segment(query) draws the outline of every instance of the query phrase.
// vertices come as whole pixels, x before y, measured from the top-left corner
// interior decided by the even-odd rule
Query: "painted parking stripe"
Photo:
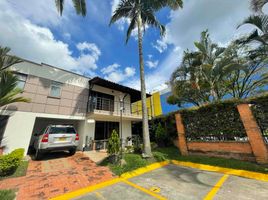
[[[123,182],[139,190],[143,191],[143,192],[148,194],[149,195],[154,197],[160,200],[166,200],[168,199],[164,197],[149,190],[144,188],[129,181],[125,179],[124,178]]]
[[[134,171],[125,173],[120,176],[120,178],[116,178],[111,180],[100,183],[96,185],[86,187],[78,190],[61,195],[57,197],[52,198],[51,200],[62,200],[71,199],[76,197],[81,196],[94,191],[120,182],[124,179],[128,179],[133,177],[138,176],[143,174],[154,170],[160,168],[169,164],[169,161],[164,161],[162,162],[154,163],[145,167],[140,168],[135,170]]]
[[[205,200],[212,200],[213,198],[216,194],[223,184],[227,179],[229,176],[230,175],[226,174],[222,176],[220,180],[216,183],[209,193],[208,193],[204,199]]]
[[[243,177],[257,180],[261,181],[265,181],[268,182],[268,174],[261,173],[248,171],[244,170],[240,170],[228,168],[219,167],[202,164],[195,163],[189,162],[180,161],[172,160],[172,163],[179,166],[188,167],[202,170],[209,171],[217,172],[221,173]]]
[[[113,185],[117,183],[121,182],[122,179],[118,178],[114,178],[116,179],[111,179],[113,180],[103,182],[96,185],[91,186],[87,187],[71,192],[65,194],[51,199],[52,200],[66,200],[71,199],[76,197],[81,196],[94,191],[99,189],[104,188],[108,186]]]

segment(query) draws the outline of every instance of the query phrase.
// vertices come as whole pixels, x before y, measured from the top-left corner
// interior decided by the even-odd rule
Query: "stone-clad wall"
[[[88,99],[88,95],[89,89],[63,83],[62,84],[61,96],[58,98],[50,96],[50,88],[52,81],[48,79],[43,78],[30,75],[28,75],[25,85],[24,90],[22,94],[23,96],[31,99],[31,103],[16,103],[12,104],[7,108],[10,110],[22,111],[38,113],[56,114],[67,115],[79,115],[77,116],[85,115],[87,106]]]

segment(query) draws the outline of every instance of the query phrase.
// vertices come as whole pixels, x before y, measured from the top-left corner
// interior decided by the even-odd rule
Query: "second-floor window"
[[[89,110],[91,111],[95,109],[97,110],[114,111],[114,96],[112,95],[102,93],[93,91],[91,91],[89,97]]]
[[[18,88],[22,90],[24,90],[25,84],[27,79],[27,75],[23,74],[16,74],[17,78],[18,78],[17,87]]]
[[[58,97],[58,99],[61,95],[61,90],[62,84],[57,82],[53,82],[51,83],[50,92],[50,96],[53,97]]]

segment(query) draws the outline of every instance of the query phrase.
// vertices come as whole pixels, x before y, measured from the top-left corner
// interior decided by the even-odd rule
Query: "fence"
[[[232,158],[251,161],[256,161],[259,163],[268,163],[268,150],[267,146],[268,130],[268,96],[248,100],[242,103],[238,102],[231,102],[231,101],[205,106],[198,109],[187,110],[183,110],[175,114],[179,147],[183,155],[204,155],[220,157]]]

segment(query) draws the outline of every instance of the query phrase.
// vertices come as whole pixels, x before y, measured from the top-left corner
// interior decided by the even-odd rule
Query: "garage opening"
[[[31,138],[30,143],[28,150],[28,154],[31,153],[31,146],[33,145],[33,141],[34,137],[33,136],[34,134],[38,134],[42,132],[48,125],[73,125],[78,132],[78,128],[79,120],[74,120],[62,119],[44,118],[36,118]]]

